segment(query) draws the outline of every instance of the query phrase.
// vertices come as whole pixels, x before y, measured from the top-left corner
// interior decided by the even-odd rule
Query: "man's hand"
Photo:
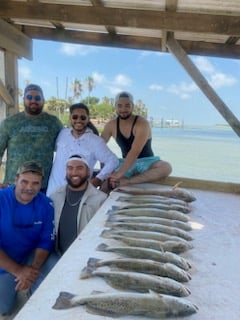
[[[17,291],[21,290],[25,290],[31,288],[32,284],[35,282],[39,275],[39,270],[31,266],[22,266],[18,269],[20,270],[17,272],[15,281],[17,282],[15,289]]]
[[[96,187],[101,186],[102,182],[99,178],[95,177],[90,180],[90,181],[92,185]]]

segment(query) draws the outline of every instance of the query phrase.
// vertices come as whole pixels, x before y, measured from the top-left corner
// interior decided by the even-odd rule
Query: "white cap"
[[[87,160],[81,156],[79,155],[73,155],[66,161],[66,165],[71,161],[73,160],[83,162],[89,169],[90,167]]]

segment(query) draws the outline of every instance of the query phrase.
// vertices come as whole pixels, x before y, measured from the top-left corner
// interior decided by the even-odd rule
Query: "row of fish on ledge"
[[[114,190],[121,194],[116,201],[119,205],[113,207],[107,213],[105,225],[106,229],[101,232],[101,237],[106,240],[96,248],[97,251],[114,252],[118,258],[104,259],[90,257],[86,265],[80,274],[80,279],[87,279],[91,277],[101,277],[116,291],[109,293],[95,291],[87,296],[81,296],[66,292],[60,292],[52,309],[66,309],[78,306],[85,305],[88,312],[102,316],[116,317],[127,316],[136,316],[150,318],[163,318],[188,316],[197,312],[199,308],[185,297],[191,295],[186,283],[191,280],[190,270],[192,265],[180,254],[193,248],[191,242],[192,238],[191,233],[192,229],[188,215],[191,211],[191,202],[196,200],[193,193],[181,188],[153,189],[127,188]],[[115,239],[119,245],[113,246],[107,244],[108,239]]]

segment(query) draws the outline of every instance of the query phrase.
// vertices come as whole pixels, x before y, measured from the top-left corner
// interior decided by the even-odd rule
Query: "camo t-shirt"
[[[15,180],[17,169],[23,162],[31,160],[39,162],[44,167],[44,175],[43,188],[46,188],[48,179],[52,165],[54,148],[55,148],[55,141],[58,134],[62,128],[62,124],[58,118],[45,112],[35,116],[27,116],[23,111],[5,119],[4,119],[0,125],[0,157],[2,158],[5,150],[7,149],[7,157],[4,183],[12,184]]]

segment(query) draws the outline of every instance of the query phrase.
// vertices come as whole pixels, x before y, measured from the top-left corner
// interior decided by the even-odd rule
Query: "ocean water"
[[[177,128],[152,128],[152,145],[155,155],[159,155],[161,159],[170,162],[173,168],[172,176],[191,178],[215,181],[230,182],[240,183],[240,139],[232,129],[223,127],[215,127],[211,128],[201,127]],[[120,157],[121,155],[119,148],[113,140],[110,140],[108,146]]]

